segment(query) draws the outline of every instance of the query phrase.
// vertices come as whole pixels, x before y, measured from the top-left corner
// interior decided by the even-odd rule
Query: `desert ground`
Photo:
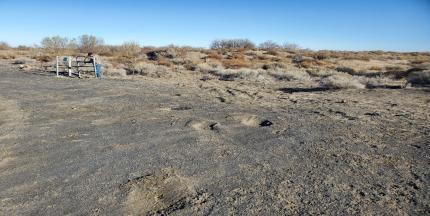
[[[193,51],[182,52],[169,49],[149,51],[139,60],[125,62],[115,55],[103,55],[105,75],[104,79],[58,77],[43,65],[53,63],[36,56],[24,58],[25,52],[16,57],[4,52],[0,65],[0,215],[320,215],[430,215],[430,123],[429,54],[361,53],[314,53],[299,58],[293,52],[252,50],[235,52]]]

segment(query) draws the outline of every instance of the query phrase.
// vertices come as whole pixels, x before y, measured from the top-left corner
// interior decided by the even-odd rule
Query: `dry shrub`
[[[222,59],[223,58],[222,55],[221,56],[218,52],[214,51],[209,51],[207,54],[209,59],[211,59],[218,60],[218,61]]]
[[[268,74],[277,80],[285,80],[290,81],[294,80],[309,81],[310,79],[310,78],[309,74],[302,70],[293,70],[275,69],[277,70],[272,70],[268,72]]]
[[[196,65],[195,70],[204,73],[211,73],[216,74],[218,70],[219,71],[223,70],[225,69],[221,65],[213,63],[209,64],[210,63],[200,63]]]
[[[377,71],[382,71],[382,67],[376,66],[372,66],[368,69],[370,70]]]
[[[123,77],[127,76],[127,71],[123,68],[112,68],[108,70],[107,71],[108,76],[117,77]]]
[[[197,63],[201,62],[205,59],[207,59],[207,54],[203,53],[199,51],[190,51],[188,52],[187,52],[184,58],[185,60],[192,61],[192,62]]]
[[[108,62],[105,61],[103,64],[104,70],[106,71],[106,75],[108,76],[117,77],[124,77],[127,75],[127,71],[124,69],[124,65],[120,65],[115,63],[115,64]]]
[[[158,65],[160,65],[170,67],[171,65],[171,64],[168,60],[164,59],[160,59],[157,61]]]
[[[45,63],[52,62],[54,59],[54,57],[46,55],[40,55],[36,57],[36,59],[38,62]]]
[[[7,50],[11,48],[9,44],[3,41],[0,41],[0,50]]]
[[[337,74],[321,79],[320,84],[323,87],[333,89],[364,89],[366,86],[360,82],[360,80],[356,77],[350,75],[344,74]]]
[[[172,63],[176,65],[184,65],[189,62],[190,62],[190,61],[183,58],[175,58],[171,60]]]
[[[337,66],[336,71],[341,72],[342,72],[352,75],[356,73],[356,72],[353,68],[345,67],[338,67]]]
[[[220,77],[220,80],[231,81],[235,80],[236,79],[240,79],[257,80],[262,79],[262,75],[264,71],[260,69],[255,70],[253,69],[244,68],[240,68],[242,69],[224,69],[212,71],[211,74],[215,75]]]
[[[280,49],[281,47],[280,45],[270,40],[268,41],[266,41],[260,44],[259,44],[258,48],[263,50],[267,50],[267,51]]]
[[[258,60],[263,61],[269,61],[271,58],[269,55],[259,54],[257,56]]]
[[[280,68],[284,68],[285,66],[283,64],[276,62],[275,63],[271,63],[263,64],[261,68],[265,70],[275,70]]]
[[[163,56],[170,59],[173,59],[179,56],[184,56],[184,55],[186,51],[186,49],[184,48],[177,48],[171,47],[166,50],[165,51]]]
[[[117,56],[118,50],[118,46],[108,45],[105,45],[101,46],[101,51],[99,53],[100,56],[111,57],[115,56],[116,54]]]
[[[284,49],[289,52],[295,52],[299,50],[300,48],[300,46],[296,44],[292,43],[286,43],[281,47]]]
[[[402,67],[398,66],[386,66],[385,69],[387,71],[401,71],[404,69]]]
[[[266,54],[275,56],[279,55],[279,52],[277,50],[271,49],[273,50],[268,50],[268,51],[264,53]]]
[[[298,64],[299,67],[308,68],[321,67],[326,65],[328,64],[322,61],[309,59],[305,59],[301,61]]]
[[[249,40],[247,39],[224,39],[222,40],[215,40],[210,44],[211,49],[253,49],[255,48],[255,44]]]
[[[227,59],[222,61],[223,66],[226,68],[231,69],[248,68],[250,65],[243,59],[238,59],[234,58],[236,59]]]
[[[138,57],[141,52],[141,48],[139,44],[136,42],[130,41],[132,42],[126,42],[121,45],[117,48],[117,52],[116,54],[120,56],[130,58],[134,58]]]
[[[183,65],[183,67],[187,70],[191,71],[195,71],[197,68],[197,64],[191,61],[188,60],[187,59]]]
[[[346,60],[358,60],[369,61],[373,58],[372,55],[366,52],[342,52],[342,58]]]
[[[84,53],[100,53],[103,48],[104,41],[102,38],[91,35],[83,35],[79,37],[77,47],[78,45],[79,50]]]
[[[414,86],[419,87],[419,86],[424,87],[430,87],[430,71],[419,71],[409,74],[408,79],[408,83],[411,83],[413,87]]]
[[[127,71],[127,75],[140,75],[154,77],[160,78],[158,77],[164,77],[169,74],[170,70],[169,68],[164,66],[151,64],[150,63],[142,62],[138,62],[138,63],[128,66],[124,69]]]
[[[395,86],[396,83],[398,87],[399,82],[395,82],[395,81],[387,77],[371,77],[373,78],[365,77],[360,77],[360,82],[366,86],[366,88],[372,89],[377,88],[385,88],[388,86]],[[402,82],[401,85],[404,86],[404,82]]]
[[[9,52],[8,51],[4,52],[0,52],[0,59],[4,59],[6,60],[11,59],[15,59],[17,57],[13,52]]]
[[[312,55],[313,58],[319,60],[324,60],[330,58],[331,58],[331,52],[329,51],[319,51],[313,54]]]
[[[167,52],[173,57],[171,58],[185,58],[187,54],[191,49],[192,48],[186,47],[170,46],[169,47]]]
[[[337,72],[333,71],[335,70],[321,69],[317,68],[315,69],[310,69],[306,71],[310,76],[317,77],[326,77],[336,74]]]

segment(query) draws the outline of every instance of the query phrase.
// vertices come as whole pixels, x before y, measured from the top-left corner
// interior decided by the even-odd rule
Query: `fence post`
[[[95,76],[97,79],[97,72],[96,63],[96,59],[94,55],[93,59],[93,63]]]
[[[56,75],[58,78],[59,74],[59,67],[58,56],[56,56]]]
[[[68,63],[67,67],[68,65],[68,69],[69,77],[73,76],[72,75],[72,63],[71,56],[66,57],[68,58]]]

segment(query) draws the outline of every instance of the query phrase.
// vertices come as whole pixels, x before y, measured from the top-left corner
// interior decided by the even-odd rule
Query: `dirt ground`
[[[201,80],[197,77],[186,78],[92,79],[58,78],[48,73],[34,71],[20,72],[15,66],[0,62],[0,215],[147,215],[156,214],[191,215],[430,215],[430,90],[423,88],[391,89],[357,89],[321,91],[315,88],[300,89],[285,83],[273,84],[258,84],[212,80]]]

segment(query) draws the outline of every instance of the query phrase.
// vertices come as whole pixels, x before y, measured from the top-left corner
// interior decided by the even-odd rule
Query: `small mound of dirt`
[[[186,122],[185,126],[188,127],[192,128],[196,130],[219,130],[220,123],[204,120],[190,120]]]
[[[273,124],[272,122],[268,120],[255,115],[245,114],[236,114],[226,117],[229,118],[240,123],[240,124],[251,127],[260,127],[258,126],[265,127],[270,126]]]
[[[127,192],[127,197],[125,201],[125,213],[128,215],[151,215],[158,214],[165,215],[192,205],[194,199],[197,195],[190,180],[180,176],[172,169],[162,169],[162,170],[153,174],[144,176],[131,180],[122,186],[122,189]]]

